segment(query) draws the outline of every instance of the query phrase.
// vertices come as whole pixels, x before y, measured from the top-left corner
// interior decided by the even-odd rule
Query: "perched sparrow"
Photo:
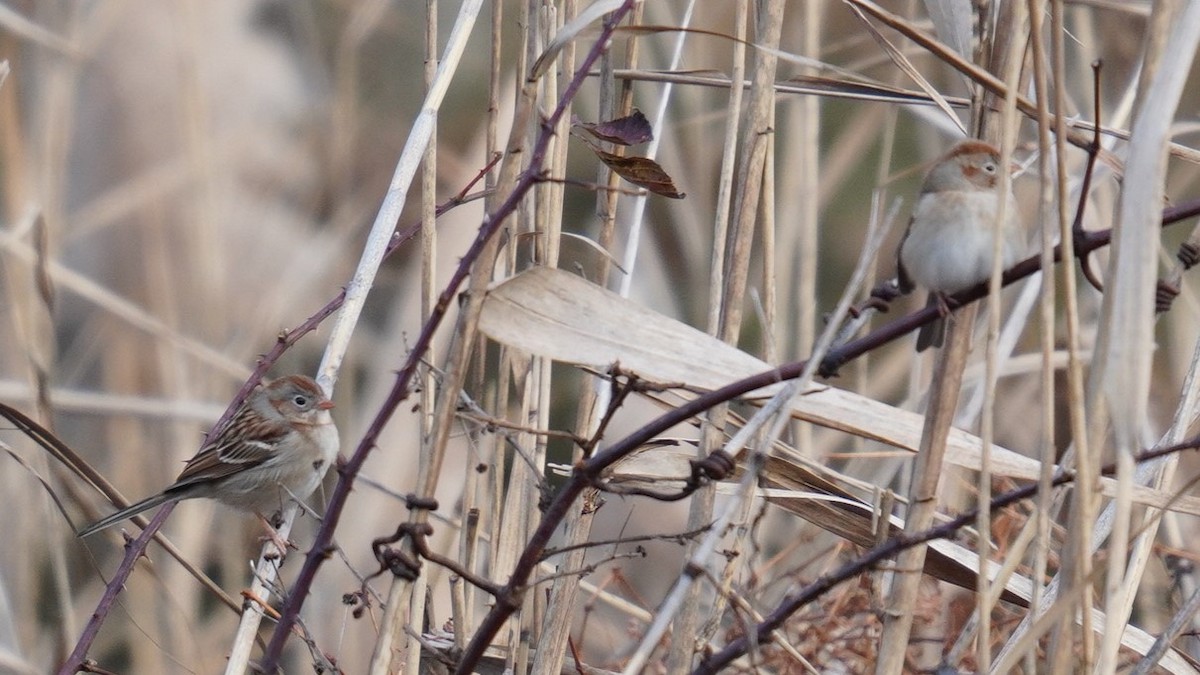
[[[159,494],[149,497],[87,527],[77,535],[83,537],[167,502],[199,497],[213,498],[228,505],[262,515],[280,509],[290,497],[303,500],[315,489],[339,450],[338,432],[328,410],[334,406],[316,382],[307,376],[291,375],[264,384],[254,391],[223,432],[208,442],[187,463],[175,482]]]
[[[926,176],[911,219],[898,251],[898,276],[901,291],[907,293],[917,284],[931,291],[930,304],[944,303],[944,295],[960,291],[985,281],[990,277],[993,264],[993,232],[1000,203],[997,189],[1001,170],[999,149],[985,142],[969,139],[956,144],[933,167]],[[1007,195],[1006,218],[1002,228],[1002,267],[1006,268],[1017,262],[1024,249],[1022,229],[1014,197],[1010,189]],[[944,343],[945,323],[940,319],[923,327],[918,335],[917,351]]]

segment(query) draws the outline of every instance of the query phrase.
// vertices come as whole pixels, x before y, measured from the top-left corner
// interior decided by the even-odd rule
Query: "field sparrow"
[[[264,384],[254,391],[223,432],[209,441],[189,460],[175,482],[160,493],[138,502],[85,528],[77,535],[83,537],[167,502],[199,497],[212,498],[231,506],[261,515],[280,509],[290,497],[302,500],[313,492],[339,450],[338,433],[329,411],[333,404],[314,380],[303,375],[290,375]]]
[[[930,303],[944,303],[944,295],[960,291],[985,281],[990,277],[993,263],[993,231],[999,206],[1000,151],[993,145],[969,138],[956,144],[935,164],[926,176],[911,219],[898,251],[898,276],[901,291],[907,293],[917,284],[930,291]],[[1002,267],[1006,268],[1017,262],[1023,251],[1023,234],[1015,199],[1010,189],[1007,195],[1006,217],[1002,229]],[[940,319],[923,327],[918,334],[917,351],[943,344],[945,331],[944,321]]]

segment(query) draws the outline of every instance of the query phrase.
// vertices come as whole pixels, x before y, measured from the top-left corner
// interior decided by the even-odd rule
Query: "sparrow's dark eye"
[[[989,161],[982,165],[982,170],[989,174],[995,174],[997,171],[997,164]]]
[[[309,404],[309,399],[306,395],[298,394],[293,397],[292,401],[295,406],[302,408]]]

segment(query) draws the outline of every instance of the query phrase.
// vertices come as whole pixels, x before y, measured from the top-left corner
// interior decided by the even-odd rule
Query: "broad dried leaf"
[[[608,142],[624,146],[634,145],[647,142],[653,139],[653,132],[650,124],[641,111],[635,108],[630,115],[606,122],[592,123],[576,120],[574,125],[586,131],[596,138]]]
[[[742,376],[770,369],[768,364],[689,326],[670,319],[570,273],[551,268],[534,267],[493,286],[484,302],[480,318],[480,330],[496,341],[542,357],[603,370],[616,363],[652,381],[664,383],[685,382],[702,389],[715,389]]]
[[[880,542],[872,506],[795,458],[772,456],[767,461],[759,486],[770,489],[765,500],[823,529],[864,548],[870,548]],[[691,473],[690,460],[695,458],[694,451],[680,447],[646,447],[614,465],[608,477],[612,482],[624,485],[636,483],[662,490],[681,486]],[[927,575],[969,590],[975,590],[979,566],[978,554],[952,541],[933,541],[923,569]],[[1033,592],[1029,578],[1013,575],[1007,583],[1001,599],[1022,607],[1028,607]],[[889,525],[889,537],[903,532],[903,520],[892,515]],[[994,581],[999,572],[1000,565],[990,563],[989,574]],[[738,481],[737,476],[730,476],[727,482]]]
[[[683,199],[687,194],[678,191],[673,182],[672,178],[654,161],[643,157],[625,157],[603,151],[589,144],[600,160],[621,177],[627,181],[661,196],[677,199]]]
[[[682,383],[693,389],[713,390],[740,379],[772,369],[771,365],[696,329],[652,311],[570,273],[538,266],[493,286],[485,300],[480,319],[480,329],[492,339],[532,354],[603,371],[616,363],[646,380],[665,384]],[[793,402],[792,415],[801,420],[915,453],[920,445],[924,416],[828,385],[816,384]],[[1040,462],[993,444],[989,464],[992,475],[1035,482],[1040,477]],[[952,427],[947,440],[946,459],[953,464],[977,471],[982,467],[982,441],[976,436]],[[1200,499],[1145,487],[1134,487],[1133,498],[1137,503],[1200,516]],[[778,383],[747,396],[748,401],[771,397],[782,385]],[[1106,496],[1115,495],[1115,480],[1102,478],[1101,489]]]

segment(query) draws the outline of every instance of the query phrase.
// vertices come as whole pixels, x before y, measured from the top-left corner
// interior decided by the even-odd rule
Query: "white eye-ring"
[[[293,397],[292,402],[298,407],[304,408],[309,402],[308,396],[300,394]]]
[[[993,162],[988,161],[982,167],[983,171],[989,174],[995,174],[997,171],[997,165]]]

